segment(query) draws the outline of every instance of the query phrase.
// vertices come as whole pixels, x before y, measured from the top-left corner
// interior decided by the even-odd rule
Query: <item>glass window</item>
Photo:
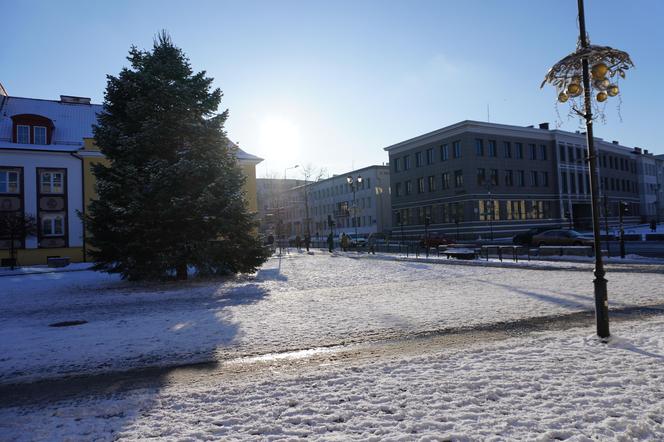
[[[442,189],[449,189],[450,187],[450,174],[447,172],[446,172],[442,174]]]
[[[433,150],[434,149],[430,148],[426,150],[426,164],[430,165],[431,164],[433,163]]]
[[[518,170],[517,173],[517,186],[521,187],[525,186],[525,172],[522,170]]]
[[[42,219],[41,226],[42,230],[41,232],[43,236],[60,236],[64,235],[64,217],[60,214],[55,215],[45,215]]]
[[[416,167],[420,167],[423,165],[423,161],[422,152],[418,152],[415,154],[416,166]]]
[[[560,161],[562,162],[566,162],[566,153],[565,146],[561,144],[559,147]]]
[[[412,192],[412,183],[409,179],[409,181],[406,181],[405,186],[405,193],[406,195],[410,195]]]
[[[486,173],[484,168],[478,168],[477,171],[477,184],[480,186],[484,185],[486,178]]]
[[[513,171],[511,170],[506,170],[505,175],[505,185],[508,186],[513,186],[514,182],[513,181]]]
[[[483,156],[484,154],[484,149],[483,140],[481,139],[476,139],[476,155],[479,156]]]
[[[545,172],[541,172],[541,185],[547,187],[548,187],[549,184],[548,179],[548,172],[544,171]]]
[[[512,158],[512,154],[511,143],[509,142],[505,142],[503,143],[504,149],[504,157],[507,158]]]
[[[40,188],[42,193],[63,193],[63,172],[41,172],[41,176],[40,180],[41,184]]]
[[[0,193],[10,193],[14,194],[20,192],[19,183],[19,172],[10,170],[0,170]]]
[[[22,144],[29,144],[30,142],[30,126],[24,125],[17,125],[17,132],[16,137],[17,143]]]
[[[547,161],[547,147],[545,144],[541,144],[543,145],[540,145],[540,154],[541,160]]]
[[[454,157],[455,158],[461,158],[461,143],[460,141],[456,141],[453,143]]]
[[[490,177],[491,185],[496,186],[499,184],[498,170],[496,169],[491,169],[490,172]]]
[[[403,157],[404,165],[404,170],[409,170],[411,165],[410,161],[410,157],[411,156],[407,155]]]
[[[568,193],[568,188],[567,173],[565,172],[561,172],[562,190],[563,193]]]
[[[428,188],[429,192],[432,192],[436,190],[435,185],[435,177],[433,176],[429,176],[428,179]]]
[[[447,161],[449,158],[449,146],[446,144],[445,144],[441,146],[441,161]]]
[[[33,139],[33,143],[37,145],[46,145],[47,143],[46,131],[46,127],[40,126],[34,126],[33,129],[34,136]]]
[[[521,143],[515,143],[516,157],[518,159],[523,159],[523,144]]]
[[[394,161],[394,171],[396,172],[400,172],[401,170],[401,159],[399,158],[395,158]]]
[[[538,172],[536,171],[531,171],[530,178],[530,182],[531,186],[535,187],[538,186]]]
[[[425,178],[421,177],[419,178],[418,179],[418,193],[423,193],[424,191],[424,179]]]
[[[463,182],[463,171],[461,170],[457,170],[454,172],[455,178],[455,187],[463,187],[464,183]]]
[[[496,152],[496,141],[494,140],[489,140],[488,143],[488,156],[491,157],[496,157],[497,153]]]
[[[529,150],[528,148],[529,154],[529,159],[531,160],[535,160],[537,159],[536,144],[529,144]]]

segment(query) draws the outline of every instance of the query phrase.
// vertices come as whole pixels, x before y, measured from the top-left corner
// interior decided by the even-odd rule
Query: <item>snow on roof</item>
[[[83,146],[83,138],[93,138],[92,127],[97,121],[97,114],[102,111],[102,106],[97,104],[84,104],[64,103],[60,101],[18,97],[6,97],[0,116],[0,143],[12,141],[12,116],[24,114],[30,114],[39,115],[51,119],[54,125],[52,145]],[[3,146],[7,147],[17,147],[15,146]]]
[[[263,159],[254,155],[248,153],[239,148],[236,143],[233,142],[229,140],[227,140],[229,144],[237,150],[237,156],[238,160],[242,161],[253,162],[257,164],[263,161]]]

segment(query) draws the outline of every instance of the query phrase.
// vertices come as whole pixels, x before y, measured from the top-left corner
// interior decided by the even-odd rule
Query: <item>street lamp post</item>
[[[625,76],[625,71],[634,66],[628,53],[606,46],[590,45],[586,34],[584,4],[583,0],[577,0],[579,27],[579,39],[576,51],[563,58],[548,71],[542,84],[550,83],[557,88],[559,102],[563,103],[570,100],[571,111],[585,120],[590,181],[591,204],[595,254],[594,287],[597,333],[600,338],[610,337],[609,326],[607,284],[601,250],[601,238],[598,194],[597,152],[594,144],[593,127],[593,111],[591,99],[591,92],[597,92],[595,98],[598,103],[604,102],[610,97],[618,96],[619,92],[617,81]],[[598,114],[603,111],[598,107]],[[591,72],[593,81],[591,85]]]
[[[357,184],[362,183],[363,178],[359,175],[355,178],[348,176],[347,179],[347,183],[351,186],[353,193],[353,222],[355,229],[355,241],[357,246],[358,238],[358,233],[357,228],[358,220],[357,213],[356,194],[356,190]]]

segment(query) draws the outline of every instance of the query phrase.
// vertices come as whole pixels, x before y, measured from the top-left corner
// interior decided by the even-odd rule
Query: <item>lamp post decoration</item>
[[[353,191],[353,222],[355,229],[355,241],[357,245],[358,239],[358,233],[357,228],[358,220],[357,213],[356,192],[356,188],[358,184],[362,183],[363,179],[360,174],[355,178],[348,176],[346,177],[347,182],[351,187]]]
[[[597,333],[600,338],[610,337],[609,326],[607,284],[601,250],[601,241],[597,163],[597,153],[594,145],[593,126],[593,108],[597,110],[597,115],[603,118],[603,112],[596,103],[603,103],[610,97],[619,96],[620,90],[618,84],[619,79],[625,78],[625,72],[634,65],[630,57],[626,52],[606,46],[589,45],[585,24],[584,0],[577,0],[579,28],[579,39],[576,51],[565,57],[550,68],[540,87],[548,83],[556,87],[559,102],[570,102],[570,111],[585,119],[589,169],[595,257],[594,282],[594,291]],[[592,100],[591,93],[595,94],[595,101]]]

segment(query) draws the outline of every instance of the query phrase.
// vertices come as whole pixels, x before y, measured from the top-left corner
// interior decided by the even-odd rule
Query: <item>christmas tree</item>
[[[86,219],[96,269],[121,275],[129,280],[169,278],[175,275],[184,280],[190,267],[201,273],[221,274],[254,271],[267,258],[255,233],[253,220],[246,207],[242,189],[244,178],[237,164],[234,146],[227,139],[223,127],[229,111],[216,114],[223,93],[211,87],[213,79],[205,76],[205,71],[194,73],[183,51],[174,45],[167,33],[163,32],[155,40],[152,51],[144,51],[132,46],[128,58],[131,66],[123,69],[118,76],[108,76],[104,107],[94,131],[96,144],[109,161],[108,165],[96,164],[93,170],[97,180],[98,199],[91,203]]]

